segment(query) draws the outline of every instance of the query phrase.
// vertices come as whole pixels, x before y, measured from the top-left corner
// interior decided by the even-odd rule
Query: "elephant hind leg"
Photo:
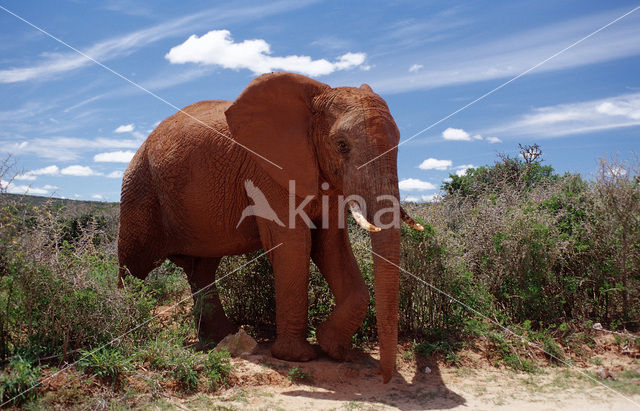
[[[118,238],[119,279],[118,286],[123,287],[123,277],[130,274],[140,279],[144,280],[151,271],[162,263],[167,256],[165,234],[162,229],[161,219],[156,202],[148,195],[141,200],[128,197],[128,202],[123,194],[123,201],[121,205]]]
[[[215,273],[220,262],[221,258],[205,258],[180,255],[170,256],[171,261],[182,268],[186,274],[193,294],[194,307],[193,311],[198,337],[203,348],[208,348],[216,344],[229,334],[235,333],[238,329],[226,316],[218,295],[215,283]]]
[[[128,247],[123,245],[123,241],[119,240],[118,250],[119,264],[119,270],[118,287],[121,288],[124,286],[124,278],[128,275],[132,275],[137,278],[144,280],[150,272],[161,264],[164,260],[166,256],[162,252],[157,252],[155,247],[145,246]]]

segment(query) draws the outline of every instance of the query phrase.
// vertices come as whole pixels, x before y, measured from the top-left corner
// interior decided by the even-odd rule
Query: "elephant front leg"
[[[306,340],[308,313],[308,294],[310,247],[310,235],[307,229],[285,235],[272,232],[265,236],[268,240],[263,242],[263,246],[267,250],[280,244],[276,249],[269,253],[275,277],[277,338],[271,349],[272,355],[277,358],[290,361],[308,361],[317,357],[317,353],[313,346]]]
[[[364,319],[368,307],[369,295],[351,248],[346,229],[329,228],[315,230],[313,235],[312,258],[327,281],[335,298],[336,306],[334,310],[327,319],[318,327],[317,336],[320,347],[331,357],[338,360],[345,360],[350,352],[352,336],[361,324]]]

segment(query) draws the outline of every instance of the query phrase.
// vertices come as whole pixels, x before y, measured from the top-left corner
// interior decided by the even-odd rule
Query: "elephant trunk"
[[[388,166],[391,171],[382,175],[370,191],[371,195],[365,196],[367,207],[366,214],[378,230],[369,230],[373,257],[374,283],[377,328],[380,345],[380,370],[385,384],[391,379],[395,368],[398,334],[398,302],[400,247],[400,222],[401,216],[397,178],[395,172],[394,163]]]

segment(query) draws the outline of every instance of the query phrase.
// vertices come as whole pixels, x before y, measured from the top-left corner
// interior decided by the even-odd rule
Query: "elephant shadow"
[[[306,397],[311,399],[344,402],[383,404],[403,410],[426,409],[448,409],[467,403],[463,397],[449,389],[444,382],[437,362],[420,358],[405,362],[398,360],[398,369],[388,384],[383,384],[381,376],[377,372],[378,367],[377,352],[354,351],[350,362],[339,362],[321,354],[318,359],[308,362],[290,362],[277,359],[270,354],[270,343],[261,343],[256,354],[243,358],[257,365],[271,369],[270,373],[277,373],[281,382],[289,386],[279,394],[295,397]],[[431,372],[424,372],[427,366]]]

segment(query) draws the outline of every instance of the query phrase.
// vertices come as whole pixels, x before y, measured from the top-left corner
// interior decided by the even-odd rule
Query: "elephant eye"
[[[338,140],[337,144],[338,150],[341,153],[345,154],[349,153],[350,149],[350,148],[347,142],[343,140]]]

